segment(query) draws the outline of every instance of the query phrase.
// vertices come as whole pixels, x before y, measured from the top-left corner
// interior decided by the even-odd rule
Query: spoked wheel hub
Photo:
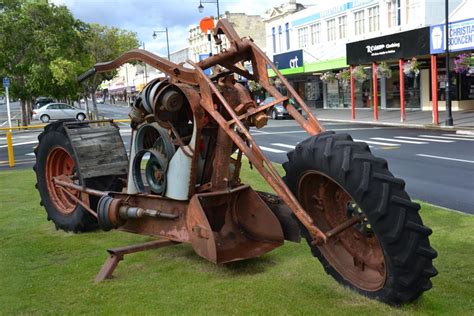
[[[318,227],[329,235],[328,243],[319,247],[320,251],[330,264],[348,281],[359,288],[369,291],[377,291],[383,287],[386,279],[386,270],[383,252],[379,242],[366,216],[353,197],[349,194],[335,181],[328,176],[320,172],[312,170],[307,172],[301,177],[298,185],[300,201],[303,207],[310,215]]]
[[[68,180],[75,174],[76,170],[74,161],[70,154],[62,147],[53,147],[50,151],[47,157],[45,174],[47,186],[51,199],[57,210],[66,215],[72,214],[74,211],[77,204],[71,197],[70,194],[79,198],[79,193],[75,190],[63,188],[55,185],[54,178],[60,177],[64,180]]]

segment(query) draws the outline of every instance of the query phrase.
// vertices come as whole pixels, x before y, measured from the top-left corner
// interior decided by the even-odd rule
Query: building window
[[[286,50],[289,50],[290,48],[290,42],[289,27],[289,23],[286,23],[285,25],[286,41]]]
[[[379,30],[379,7],[377,6],[371,8],[369,8],[368,11],[369,32],[374,32]]]
[[[336,40],[336,24],[335,19],[332,19],[327,21],[327,35],[328,41],[332,41]]]
[[[298,35],[299,47],[302,48],[307,47],[308,45],[308,27],[305,27],[298,29]]]
[[[278,32],[279,34],[278,33],[279,52],[283,51],[282,50],[282,28],[281,26],[282,25],[278,26]]]
[[[315,45],[320,44],[320,35],[321,25],[322,24],[319,23],[311,25],[311,45]]]
[[[347,37],[347,16],[342,16],[338,18],[339,28],[339,38],[342,39]]]
[[[272,27],[272,40],[273,52],[276,52],[276,40],[275,27]]]
[[[401,1],[399,0],[390,0],[388,3],[389,23],[389,27],[398,26],[402,25],[401,24]]]
[[[364,34],[365,30],[364,25],[364,10],[359,11],[354,13],[355,27],[355,35],[360,35]]]

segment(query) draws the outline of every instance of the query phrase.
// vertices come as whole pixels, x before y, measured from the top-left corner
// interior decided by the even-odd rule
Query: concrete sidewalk
[[[445,126],[446,112],[441,110],[439,113],[439,126],[434,126],[432,122],[432,111],[415,111],[411,110],[406,112],[406,118],[405,122],[400,122],[400,109],[392,110],[387,110],[381,109],[378,113],[378,120],[374,121],[373,109],[356,109],[356,116],[355,120],[352,120],[351,115],[351,110],[347,108],[343,109],[313,109],[313,112],[320,121],[329,121],[355,123],[360,123],[384,125],[417,128],[437,128],[455,130],[474,130],[474,110],[453,112],[454,127]]]

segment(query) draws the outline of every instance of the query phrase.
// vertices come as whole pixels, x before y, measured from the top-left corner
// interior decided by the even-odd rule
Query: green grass
[[[130,255],[121,262],[115,273],[115,278],[98,284],[93,284],[93,279],[106,258],[105,249],[151,240],[146,237],[119,232],[101,232],[76,235],[55,230],[54,225],[46,220],[45,211],[39,205],[39,198],[34,186],[35,179],[32,170],[0,172],[0,315],[21,314],[190,314],[264,314],[268,315],[281,314],[360,314],[364,315],[435,314],[472,315],[474,308],[474,217],[444,210],[424,203],[421,213],[425,223],[434,230],[431,241],[439,256],[434,263],[440,274],[433,279],[433,289],[425,294],[418,302],[398,309],[362,297],[339,285],[324,272],[320,264],[310,254],[307,245],[289,243],[260,258],[221,266],[216,266],[197,256],[189,245],[182,245]],[[268,189],[260,177],[244,168],[242,178],[259,190]]]

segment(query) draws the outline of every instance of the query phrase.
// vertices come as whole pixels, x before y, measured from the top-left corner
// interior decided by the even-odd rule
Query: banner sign
[[[387,60],[408,59],[417,56],[429,54],[429,27],[426,27],[418,29],[393,34],[356,42],[346,44],[346,48],[347,64],[352,65],[383,61]]]
[[[474,19],[468,19],[466,20],[456,21],[449,23],[448,35],[449,41],[449,51],[460,51],[474,49]],[[438,25],[434,25],[430,27],[430,53],[435,54],[444,53],[446,49],[445,30],[445,24],[440,24]]]
[[[303,66],[303,50],[297,50],[293,51],[280,54],[275,54],[273,57],[273,62],[277,68],[278,69],[289,69],[298,68]]]

